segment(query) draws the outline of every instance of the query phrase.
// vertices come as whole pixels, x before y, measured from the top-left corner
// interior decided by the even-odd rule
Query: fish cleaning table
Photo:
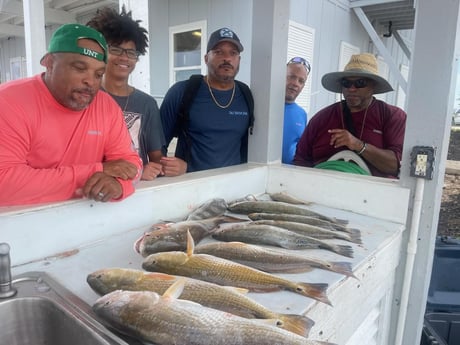
[[[228,202],[251,194],[255,195],[283,191],[302,199],[314,202],[310,209],[332,217],[349,220],[348,226],[361,230],[362,244],[353,244],[354,258],[348,258],[328,251],[315,249],[296,251],[326,260],[351,262],[356,279],[332,272],[316,269],[306,273],[279,275],[293,281],[330,284],[327,293],[333,307],[287,291],[263,293],[249,293],[250,297],[276,312],[306,315],[315,321],[309,337],[318,340],[325,340],[345,345],[368,343],[372,339],[384,339],[386,335],[395,279],[395,272],[400,256],[402,235],[405,228],[409,195],[409,190],[399,186],[397,181],[280,165],[247,164],[228,168],[190,174],[174,178],[160,178],[155,181],[139,183],[135,194],[122,202],[104,204],[81,200],[23,208],[0,208],[1,241],[10,244],[14,275],[29,271],[46,271],[91,306],[98,297],[86,282],[86,275],[100,269],[114,267],[141,269],[143,258],[133,250],[134,242],[155,223],[168,220],[177,221],[210,198],[224,198]],[[351,244],[340,240],[327,240],[332,243]]]

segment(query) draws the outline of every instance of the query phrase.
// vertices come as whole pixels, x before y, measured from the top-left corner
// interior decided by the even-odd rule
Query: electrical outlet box
[[[435,148],[427,146],[414,146],[411,153],[410,176],[424,178],[430,180],[433,178],[433,174],[435,157]]]

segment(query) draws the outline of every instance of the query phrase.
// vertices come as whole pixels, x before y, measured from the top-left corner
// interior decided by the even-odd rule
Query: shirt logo
[[[88,130],[88,135],[96,135],[101,136],[102,134],[102,132],[98,130]]]

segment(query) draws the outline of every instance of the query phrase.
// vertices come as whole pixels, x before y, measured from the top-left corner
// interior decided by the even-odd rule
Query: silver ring
[[[104,196],[104,193],[100,192],[97,194],[101,199],[104,198],[105,194]]]

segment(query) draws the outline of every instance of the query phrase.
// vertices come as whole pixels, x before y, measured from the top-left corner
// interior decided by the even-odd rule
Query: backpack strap
[[[252,93],[248,85],[240,81],[236,80],[235,81],[243,95],[247,104],[249,113],[249,125],[248,127],[249,131],[242,139],[240,151],[241,163],[246,163],[248,160],[248,134],[253,134],[254,118],[254,101]]]
[[[187,80],[177,115],[178,115],[173,133],[173,136],[179,137],[179,134],[182,134],[185,140],[186,144],[186,149],[183,157],[179,157],[188,163],[190,163],[191,153],[191,146],[192,142],[188,134],[189,120],[189,111],[192,103],[197,93],[204,75],[198,74],[194,74]]]
[[[249,87],[249,86],[242,82],[237,80],[235,80],[236,83],[242,92],[249,110],[249,132],[252,136],[253,133],[254,119],[254,101],[252,93]]]

